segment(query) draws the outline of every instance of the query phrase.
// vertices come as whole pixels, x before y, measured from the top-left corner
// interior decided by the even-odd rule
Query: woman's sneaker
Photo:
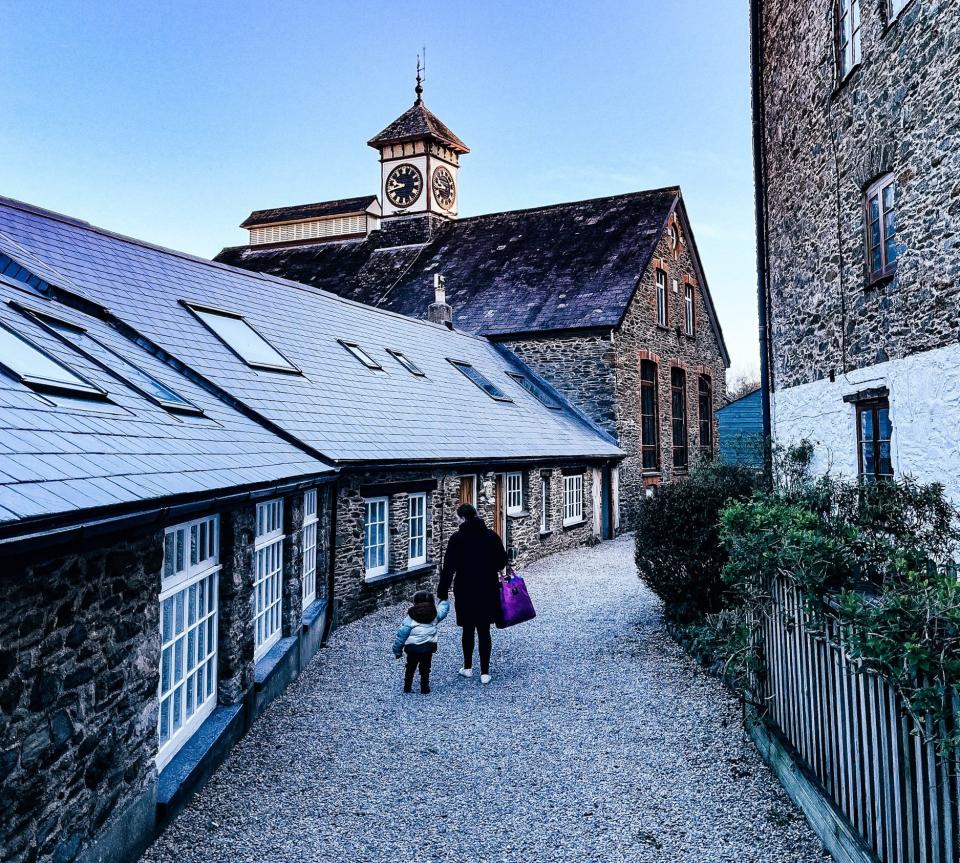
[[[491,682],[491,674],[481,674],[480,679],[482,684],[486,685]]]
[[[462,668],[458,671],[460,675],[466,678],[471,678],[473,675],[473,671],[472,667],[470,668]]]

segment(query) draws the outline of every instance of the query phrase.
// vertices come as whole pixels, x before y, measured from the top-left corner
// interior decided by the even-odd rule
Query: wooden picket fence
[[[960,725],[960,698],[953,696],[954,715],[937,729],[930,718],[922,729],[905,709],[899,696],[882,677],[860,670],[845,650],[843,628],[833,622],[818,626],[809,623],[798,591],[787,580],[779,580],[772,586],[772,600],[760,632],[768,672],[760,688],[767,724],[773,724],[788,741],[845,818],[882,863],[958,863],[960,859],[960,753],[938,747],[936,738],[951,736]]]

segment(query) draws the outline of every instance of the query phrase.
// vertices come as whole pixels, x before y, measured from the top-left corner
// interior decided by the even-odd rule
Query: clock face
[[[439,166],[434,171],[432,177],[432,187],[435,199],[442,208],[449,210],[453,208],[456,198],[456,188],[454,179],[451,172],[445,166]]]
[[[389,174],[386,181],[386,194],[391,203],[398,207],[409,207],[419,198],[423,187],[423,179],[419,170],[413,165],[407,163],[396,166]]]

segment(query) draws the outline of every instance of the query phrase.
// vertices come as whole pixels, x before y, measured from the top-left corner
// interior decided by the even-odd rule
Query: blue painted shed
[[[725,462],[763,467],[763,443],[761,389],[757,389],[729,403],[717,411],[720,456]]]

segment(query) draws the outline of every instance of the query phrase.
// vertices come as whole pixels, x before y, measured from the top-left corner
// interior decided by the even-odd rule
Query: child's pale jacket
[[[397,658],[401,655],[405,646],[418,647],[431,644],[436,644],[438,640],[438,624],[445,619],[449,612],[450,604],[448,600],[443,600],[435,607],[432,601],[415,605],[410,608],[406,617],[397,632],[392,651]]]

